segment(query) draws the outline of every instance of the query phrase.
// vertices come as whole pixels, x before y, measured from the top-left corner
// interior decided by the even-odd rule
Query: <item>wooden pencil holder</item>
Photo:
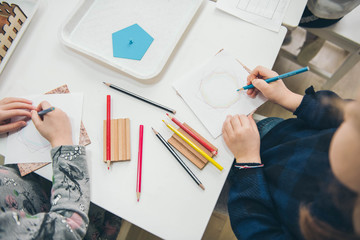
[[[181,153],[188,159],[196,166],[200,169],[203,169],[208,162],[208,160],[190,146],[187,143],[174,133],[168,141],[171,145]],[[182,129],[178,128],[177,130],[187,137],[190,140],[212,158],[214,155]],[[203,140],[208,144],[215,150],[217,151],[218,149],[210,143],[188,125],[185,123],[183,123],[186,127],[190,129],[193,133]]]
[[[128,117],[123,119],[111,119],[111,134],[110,138],[111,144],[111,162],[123,161],[127,161],[131,160],[130,136],[130,121]],[[103,161],[106,162],[106,141],[107,137],[106,124],[106,119],[103,122]]]

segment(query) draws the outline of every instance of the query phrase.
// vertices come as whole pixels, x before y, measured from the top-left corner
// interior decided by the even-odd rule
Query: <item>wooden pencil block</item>
[[[127,117],[126,119],[112,119],[111,122],[111,140],[110,138],[111,144],[111,161],[126,161],[131,160],[130,137],[130,121]],[[103,161],[106,162],[106,119],[103,122]]]
[[[116,133],[117,135],[115,124],[117,125],[117,120],[113,119],[111,119],[110,127],[111,131],[110,134],[112,135],[110,136],[111,142],[111,150],[110,155],[111,153],[111,159],[113,160],[118,159],[118,156],[116,154],[116,150],[118,146],[116,145],[117,139]]]
[[[126,156],[125,158],[130,160],[131,159],[131,155],[130,140],[130,119],[128,118],[125,119],[126,129],[126,140],[127,138],[126,145]]]
[[[206,163],[201,160],[197,157],[190,151],[181,143],[176,139],[172,137],[167,141],[171,144],[171,145],[179,151],[184,156],[188,159],[196,166],[200,169],[202,169],[205,167]]]
[[[168,141],[169,143],[181,153],[188,159],[196,166],[200,169],[203,169],[208,162],[204,157],[190,146],[187,143],[174,133]],[[215,156],[214,155],[188,134],[182,129],[178,127],[178,131],[180,132],[189,139],[196,145],[211,157]],[[217,151],[218,149],[210,143],[204,138],[190,127],[190,126],[185,123],[182,123],[188,128],[196,135],[210,145],[213,149]]]

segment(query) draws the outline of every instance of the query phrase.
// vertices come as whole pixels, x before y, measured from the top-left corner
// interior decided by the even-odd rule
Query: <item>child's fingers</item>
[[[0,134],[10,132],[15,131],[27,125],[25,121],[17,121],[19,122],[15,122],[4,125],[0,125]]]
[[[8,103],[3,106],[2,107],[3,110],[9,110],[18,109],[22,109],[35,110],[36,109],[33,105],[25,103],[19,102],[10,102],[12,103]]]
[[[4,98],[4,99],[0,101],[3,102],[5,104],[7,104],[15,102],[19,102],[26,103],[31,105],[32,103],[32,101],[22,98],[10,97],[6,97],[8,98]]]
[[[30,119],[31,115],[30,112],[28,110],[16,109],[14,110],[9,110],[3,111],[1,116],[0,119],[1,120],[10,119],[14,117],[20,117],[24,116],[25,117],[29,117]]]
[[[38,111],[33,110],[32,112],[31,110],[31,118],[36,128],[39,129],[40,125],[41,127],[42,121],[40,117],[37,112]]]

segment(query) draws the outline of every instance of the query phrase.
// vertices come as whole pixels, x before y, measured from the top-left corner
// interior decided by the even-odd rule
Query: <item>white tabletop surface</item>
[[[171,56],[163,71],[149,83],[145,84],[106,67],[74,52],[62,44],[59,38],[61,26],[78,1],[72,0],[49,0],[41,2],[39,9],[0,77],[0,98],[8,96],[23,96],[43,93],[64,84],[68,84],[70,92],[84,92],[83,121],[92,142],[87,148],[87,158],[91,180],[91,201],[142,228],[164,239],[200,239],[206,227],[231,166],[233,159],[232,154],[227,150],[222,138],[213,139],[193,113],[171,87],[174,80],[206,61],[223,48],[230,51],[250,68],[260,65],[272,67],[287,31],[283,26],[278,34],[242,21],[215,8],[215,3],[206,0],[201,7]],[[219,153],[215,160],[224,167],[222,173],[209,163],[203,170],[199,170],[185,159],[191,169],[205,186],[205,191],[198,187],[160,142],[152,132],[151,127],[157,129],[165,138],[171,134],[161,121],[166,117],[164,111],[110,89],[104,85],[103,81],[113,83],[177,110],[177,118],[189,124],[212,143],[219,148]],[[131,123],[131,162],[113,163],[109,172],[102,160],[103,122],[106,116],[106,94],[111,94],[113,101],[112,118],[130,117]],[[144,124],[143,177],[142,191],[140,202],[136,201],[136,183],[138,132],[139,124]],[[43,176],[51,180],[51,165],[36,171]],[[5,138],[2,138],[0,152],[4,153]]]

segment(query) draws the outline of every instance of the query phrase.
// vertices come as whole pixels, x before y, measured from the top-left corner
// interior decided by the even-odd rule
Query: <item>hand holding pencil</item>
[[[281,79],[273,81],[270,84],[266,82],[267,80],[278,76],[280,77],[286,75],[279,75],[275,72],[269,69],[262,66],[257,66],[250,74],[247,78],[247,83],[254,85],[255,88],[251,88],[247,90],[247,94],[252,98],[255,98],[258,93],[260,92],[269,100],[274,103],[278,104],[283,107],[292,112],[294,112],[301,102],[303,96],[295,93],[289,90]],[[304,68],[291,72],[297,74],[308,70],[308,68]]]
[[[278,73],[262,66],[258,66],[250,72],[247,78],[247,83],[248,85],[252,84],[256,87],[247,90],[247,94],[252,98],[253,98],[257,97],[255,96],[261,91],[255,86],[258,85],[256,80],[259,80],[275,77],[279,75]],[[274,83],[273,83],[271,87],[275,90],[279,88],[280,90],[283,86],[286,88],[282,80],[279,80]],[[266,96],[266,89],[265,92],[261,92]],[[270,96],[266,97],[271,101]]]
[[[55,108],[45,115],[40,116],[36,110],[32,110],[31,115],[32,120],[35,126],[41,135],[48,140],[53,147],[64,145],[71,145],[73,144],[71,123],[66,113],[59,108]],[[38,110],[44,110],[51,109],[52,107],[49,102],[43,101],[38,105]]]

